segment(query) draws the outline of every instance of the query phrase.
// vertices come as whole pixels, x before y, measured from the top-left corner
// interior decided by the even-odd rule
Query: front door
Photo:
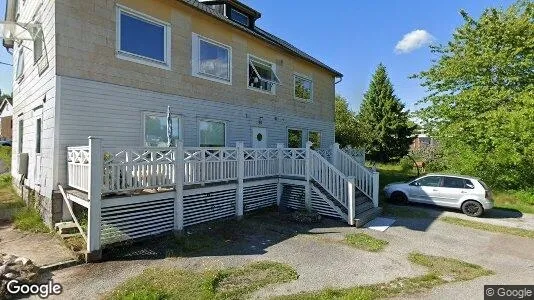
[[[253,127],[252,130],[252,144],[253,148],[267,148],[267,128]]]

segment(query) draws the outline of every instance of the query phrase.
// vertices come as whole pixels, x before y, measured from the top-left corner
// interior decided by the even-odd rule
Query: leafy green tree
[[[520,0],[506,9],[487,8],[476,21],[464,11],[460,11],[465,23],[456,30],[451,40],[446,45],[433,46],[431,50],[439,56],[432,68],[413,77],[422,79],[422,83],[431,93],[420,102],[426,107],[417,113],[437,138],[444,152],[444,164],[451,171],[479,176],[494,186],[500,188],[521,188],[534,186],[534,2]]]
[[[359,133],[360,133],[357,122],[356,113],[349,108],[347,100],[340,95],[336,95],[335,102],[335,139],[337,143],[339,143],[342,148],[347,146],[356,147],[360,146],[361,142]]]
[[[413,139],[414,130],[418,127],[409,120],[409,112],[405,110],[405,106],[394,93],[394,90],[387,73],[385,66],[381,63],[374,74],[368,90],[364,95],[364,99],[361,105],[360,112],[358,116],[358,123],[362,136],[363,144],[371,160],[381,162],[397,161],[409,152],[409,147]]]

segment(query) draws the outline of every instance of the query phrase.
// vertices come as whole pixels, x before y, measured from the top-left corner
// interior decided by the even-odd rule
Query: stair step
[[[374,206],[372,202],[371,201],[367,201],[356,205],[355,210],[356,214],[364,212],[373,208]]]
[[[364,225],[378,216],[382,213],[382,207],[373,207],[373,208],[356,215],[355,219],[354,220],[354,225],[357,227],[363,227]]]
[[[368,202],[372,202],[371,199],[370,199],[366,196],[362,194],[363,195],[357,196],[355,198],[355,204],[358,205]]]

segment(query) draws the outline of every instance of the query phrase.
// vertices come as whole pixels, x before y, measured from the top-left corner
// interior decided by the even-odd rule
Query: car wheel
[[[478,202],[473,200],[468,200],[463,203],[461,207],[463,213],[468,216],[477,217],[481,216],[484,211],[484,209],[482,205]]]
[[[391,202],[395,204],[407,204],[408,202],[408,200],[405,194],[401,192],[394,192],[390,197]]]

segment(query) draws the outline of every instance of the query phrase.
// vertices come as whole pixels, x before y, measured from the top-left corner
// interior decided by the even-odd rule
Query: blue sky
[[[348,99],[352,108],[357,110],[376,66],[381,62],[386,65],[397,94],[409,109],[414,109],[414,103],[425,95],[425,91],[416,79],[407,79],[410,75],[426,69],[431,65],[432,56],[426,43],[430,40],[439,43],[446,43],[450,38],[455,28],[463,23],[459,13],[460,9],[464,9],[474,16],[478,16],[487,7],[508,7],[513,1],[509,0],[494,1],[486,0],[454,0],[440,1],[418,0],[336,0],[332,1],[276,0],[242,0],[248,5],[261,12],[263,17],[256,23],[262,28],[288,41],[344,74],[343,81],[336,86],[336,91]],[[0,90],[11,92],[12,67],[0,64]],[[0,62],[12,63],[12,56],[0,47]],[[414,31],[402,45],[405,52],[400,53],[394,49],[405,35]],[[5,0],[0,0],[0,16],[4,16]],[[424,45],[420,48],[411,49],[419,43]],[[319,3],[328,3],[328,5],[319,5]]]

